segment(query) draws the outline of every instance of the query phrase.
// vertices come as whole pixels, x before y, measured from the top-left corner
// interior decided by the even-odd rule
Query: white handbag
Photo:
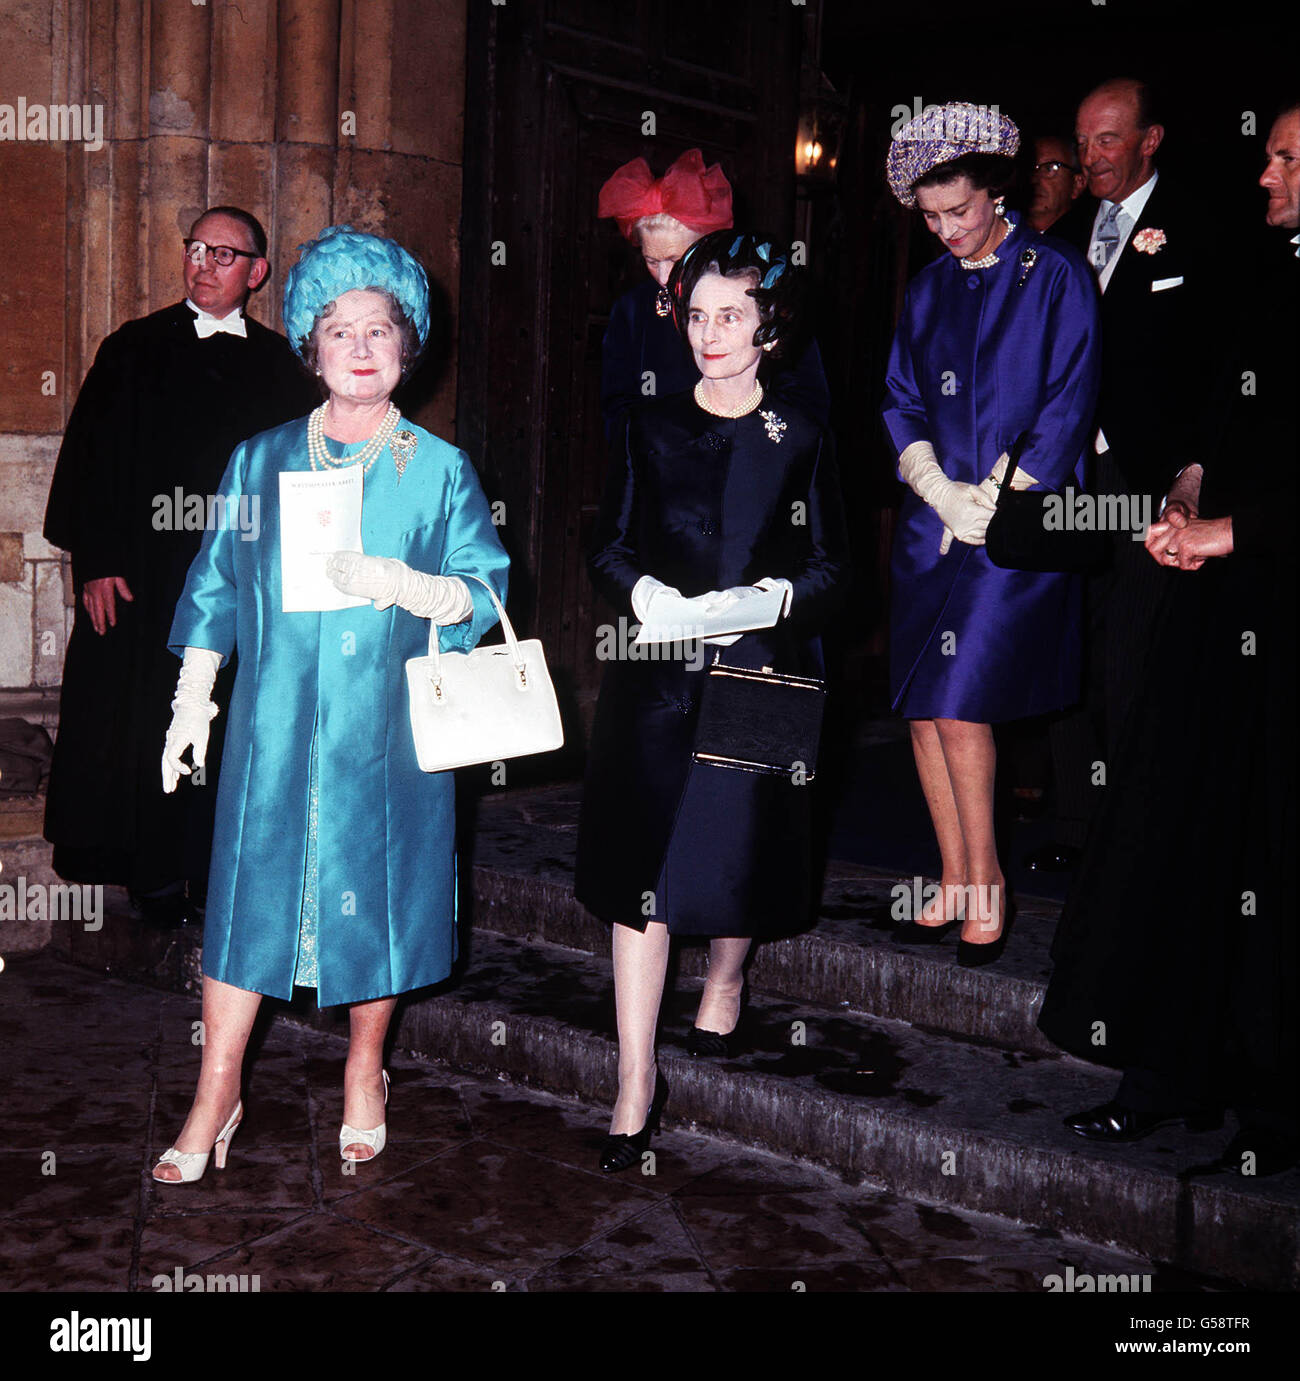
[[[440,652],[437,625],[430,623],[429,655],[409,659],[405,664],[411,725],[418,764],[422,771],[435,772],[559,749],[564,741],[561,717],[541,644],[538,640],[517,641],[510,620],[494,591],[477,576],[466,576],[485,586],[496,610],[506,641],[503,645],[480,646],[468,652]]]

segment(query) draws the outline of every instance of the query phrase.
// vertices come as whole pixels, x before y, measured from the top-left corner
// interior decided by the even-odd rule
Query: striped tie
[[[1121,208],[1120,203],[1112,203],[1097,232],[1092,256],[1094,268],[1098,274],[1104,271],[1115,252],[1119,241],[1119,228],[1117,223]]]

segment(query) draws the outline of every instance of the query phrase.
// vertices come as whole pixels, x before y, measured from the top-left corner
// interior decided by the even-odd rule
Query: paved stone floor
[[[601,1175],[594,1164],[608,1111],[408,1058],[394,1060],[388,1148],[376,1162],[345,1175],[336,1152],[344,1046],[338,1038],[272,1019],[259,1028],[245,1092],[246,1120],[233,1143],[229,1166],[191,1186],[158,1187],[148,1172],[183,1120],[197,1071],[197,1001],[109,979],[42,954],[11,959],[0,975],[3,1141],[0,1157],[0,1290],[154,1290],[180,1274],[256,1277],[259,1291],[792,1291],[980,1291],[1041,1292],[1049,1274],[1153,1275],[1151,1290],[1214,1290],[1216,1285],[1046,1232],[898,1198],[802,1164],[673,1127],[654,1141],[656,1174]]]

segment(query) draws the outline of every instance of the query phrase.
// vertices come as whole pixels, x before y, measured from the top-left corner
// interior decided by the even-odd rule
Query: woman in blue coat
[[[799,926],[810,910],[810,788],[793,774],[768,776],[691,760],[707,667],[717,655],[725,664],[816,677],[824,674],[820,636],[833,618],[847,582],[847,538],[830,437],[795,406],[766,398],[759,365],[794,335],[787,255],[761,237],[724,230],[704,237],[686,252],[671,280],[675,314],[696,361],[697,383],[687,392],[633,408],[613,454],[589,562],[596,589],[625,620],[655,621],[655,603],[679,594],[692,602],[691,619],[765,589],[785,591],[776,626],[719,638],[712,647],[690,638],[654,659],[635,647],[607,662],[593,727],[578,835],[575,895],[611,926],[619,1047],[619,1096],[599,1164],[612,1173],[636,1164],[654,1127],[647,1110],[665,1096],[656,1078],[655,1036],[671,936],[702,936],[710,939],[709,974],[689,1048],[695,1054],[724,1054],[739,1016],[743,965],[753,937]]]
[[[258,435],[235,449],[223,481],[222,494],[260,516],[257,541],[229,526],[207,532],[176,610],[169,643],[184,660],[163,762],[164,788],[174,790],[189,746],[196,767],[204,760],[214,671],[237,648],[239,661],[222,764],[203,951],[205,1040],[197,1096],[181,1133],[154,1171],[161,1182],[198,1180],[215,1145],[219,1169],[242,1112],[240,1077],[245,1044],[263,993],[288,1000],[295,986],[316,987],[320,1005],[349,1004],[351,1025],[339,1151],[345,1160],[369,1159],[384,1149],[387,1082],[381,1056],[397,994],[445,979],[456,954],[453,777],[419,771],[410,730],[404,665],[427,650],[429,619],[440,626],[441,649],[472,649],[497,617],[476,575],[505,599],[507,562],[473,466],[463,453],[401,417],[389,398],[428,340],[428,284],[420,265],[394,242],[332,226],[305,248],[285,287],[284,317],[292,345],[330,395],[310,416]],[[319,558],[334,589],[357,598],[350,606],[285,612],[282,576],[281,475],[362,473],[361,552]]]
[[[1022,433],[1028,433],[1013,487],[1081,488],[1098,384],[1099,332],[1095,284],[1078,252],[1007,218],[998,188],[1008,185],[1019,138],[1015,125],[995,110],[961,103],[929,109],[902,129],[891,145],[886,172],[901,204],[918,207],[948,253],[919,273],[910,286],[890,356],[883,419],[907,485],[892,554],[891,683],[894,705],[910,722],[914,754],[942,857],[942,894],[895,935],[901,942],[935,942],[964,920],[958,963],[976,967],[996,960],[1004,946],[1005,892],[993,830],[994,741],[991,724],[1066,708],[1079,698],[1081,590],[1077,576],[999,569],[983,550],[984,534],[996,504],[1008,453]]]

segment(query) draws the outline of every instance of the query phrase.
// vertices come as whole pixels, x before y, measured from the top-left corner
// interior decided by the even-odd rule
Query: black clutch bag
[[[716,664],[710,668],[703,691],[692,756],[693,761],[743,771],[788,777],[802,785],[814,780],[825,700],[825,683],[819,679]]]
[[[1064,572],[1085,573],[1102,569],[1110,559],[1111,535],[1105,531],[1062,528],[1061,517],[1068,508],[1064,497],[1055,491],[1040,489],[1013,490],[1011,484],[1027,439],[1028,432],[1020,434],[1012,448],[995,513],[986,530],[985,547],[989,560],[1000,568],[1042,572]]]

